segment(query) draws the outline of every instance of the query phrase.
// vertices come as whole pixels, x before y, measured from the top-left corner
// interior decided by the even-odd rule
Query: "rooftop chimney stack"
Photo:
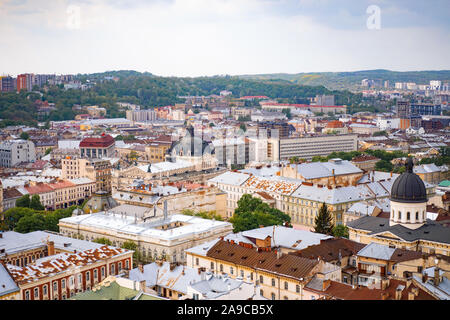
[[[47,246],[48,256],[56,255],[55,254],[55,250],[54,243],[53,241],[49,241],[47,242]]]
[[[437,267],[435,267],[434,270],[434,285],[437,286],[440,284],[440,273],[439,271],[441,270]]]

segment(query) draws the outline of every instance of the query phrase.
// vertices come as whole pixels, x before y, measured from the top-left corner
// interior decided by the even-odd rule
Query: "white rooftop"
[[[396,249],[391,247],[372,242],[370,244],[366,246],[357,253],[358,256],[377,259],[385,260],[389,260]]]

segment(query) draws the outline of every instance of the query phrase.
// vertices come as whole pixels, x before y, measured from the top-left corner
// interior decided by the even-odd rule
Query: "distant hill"
[[[238,76],[243,79],[261,80],[278,79],[290,81],[297,84],[316,86],[324,86],[331,90],[354,89],[359,87],[362,79],[373,79],[390,80],[392,87],[395,82],[414,82],[418,84],[428,84],[430,80],[450,80],[450,70],[432,71],[411,71],[405,72],[393,71],[381,69],[369,70],[350,72],[328,72],[306,73],[289,74],[285,73],[246,75]]]

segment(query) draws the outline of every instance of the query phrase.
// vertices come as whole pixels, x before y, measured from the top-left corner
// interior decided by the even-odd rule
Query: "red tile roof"
[[[86,147],[103,148],[108,147],[115,143],[115,141],[113,137],[109,135],[103,135],[105,136],[97,137],[91,137],[83,139],[80,143],[80,147]]]

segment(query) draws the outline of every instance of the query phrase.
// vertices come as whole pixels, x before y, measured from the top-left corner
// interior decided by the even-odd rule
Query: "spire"
[[[406,172],[411,173],[413,173],[413,168],[414,164],[412,158],[410,158],[412,157],[408,158],[406,165]]]

